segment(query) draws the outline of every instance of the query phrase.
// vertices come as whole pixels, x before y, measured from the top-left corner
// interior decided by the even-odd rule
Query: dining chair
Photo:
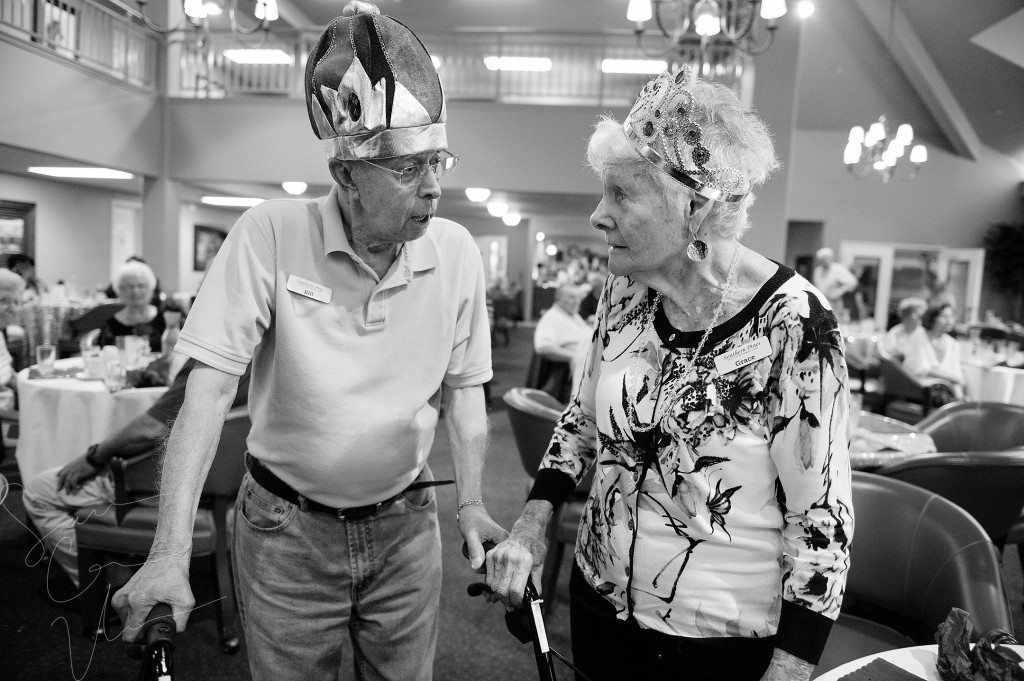
[[[974,401],[951,403],[936,409],[915,425],[932,437],[938,451],[990,451],[1024,447],[1024,406],[997,402],[981,402]]]
[[[565,406],[544,391],[532,388],[516,387],[507,391],[503,397],[522,464],[531,480],[527,484],[527,489],[531,485],[546,451],[556,424],[563,412]],[[544,599],[542,607],[545,613],[550,613],[554,605],[554,596],[566,546],[574,544],[583,509],[593,478],[592,467],[569,498],[556,509],[548,527],[546,542],[547,552],[541,578],[541,589]]]
[[[534,351],[529,362],[526,379],[526,387],[542,390],[563,403],[567,403],[570,398],[572,373],[570,362],[550,359]]]
[[[889,356],[879,355],[879,368],[883,389],[883,411],[887,416],[899,419],[909,423],[915,423],[928,414],[928,388],[907,371],[900,362]]]
[[[954,606],[969,613],[974,623],[974,638],[994,627],[1013,633],[1013,620],[1000,569],[999,554],[981,525],[968,512],[936,493],[896,479],[863,472],[854,472],[852,488],[856,523],[850,550],[850,565],[843,606],[815,672],[816,676],[845,663],[884,650],[934,643],[934,633]]]
[[[964,509],[979,522],[998,549],[1003,548],[1010,530],[1019,518],[1024,507],[1024,449],[999,451],[978,451],[942,452],[912,456],[876,469],[874,474],[904,481],[940,495]]]
[[[111,555],[137,557],[131,562],[141,564],[141,559],[148,555],[154,539],[157,520],[157,457],[153,451],[127,459],[116,458],[111,462],[115,491],[113,514],[107,506],[82,508],[76,514],[76,536],[81,587],[79,596],[83,633],[88,636],[104,629],[102,613],[108,580],[101,571]],[[233,654],[239,650],[240,643],[234,624],[236,606],[230,569],[228,536],[229,530],[228,514],[245,472],[246,439],[251,423],[247,407],[243,406],[231,410],[226,417],[217,450],[202,491],[192,535],[192,557],[208,557],[214,578],[212,586],[217,605],[217,620],[223,652]],[[111,591],[121,585],[110,586]]]

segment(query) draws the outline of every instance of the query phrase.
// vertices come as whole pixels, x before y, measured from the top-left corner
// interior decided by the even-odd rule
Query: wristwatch
[[[93,468],[98,470],[104,468],[106,464],[96,459],[95,455],[99,448],[99,444],[93,444],[88,449],[85,456],[85,459]]]

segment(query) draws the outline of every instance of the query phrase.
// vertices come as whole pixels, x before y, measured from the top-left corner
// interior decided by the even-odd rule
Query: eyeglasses
[[[428,169],[439,179],[451,174],[454,170],[458,163],[459,157],[446,151],[441,151],[438,159],[432,162],[412,165],[397,170],[363,159],[365,163],[387,171],[397,176],[401,184],[407,186],[417,184],[423,180]]]

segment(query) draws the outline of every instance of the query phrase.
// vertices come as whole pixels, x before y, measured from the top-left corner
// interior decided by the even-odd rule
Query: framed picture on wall
[[[194,272],[204,272],[219,250],[228,234],[220,228],[196,224],[194,228]]]
[[[0,199],[0,266],[6,266],[11,256],[21,254],[34,258],[34,218],[35,204]]]

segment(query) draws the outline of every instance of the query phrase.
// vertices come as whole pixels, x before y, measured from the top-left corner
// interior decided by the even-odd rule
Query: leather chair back
[[[515,387],[504,393],[503,399],[508,407],[507,411],[513,434],[524,469],[530,477],[535,477],[537,470],[546,451],[556,424],[566,406],[544,391],[535,388]]]
[[[1024,447],[1024,406],[995,402],[957,402],[942,406],[917,423],[917,427],[931,436],[939,452],[992,451]]]

